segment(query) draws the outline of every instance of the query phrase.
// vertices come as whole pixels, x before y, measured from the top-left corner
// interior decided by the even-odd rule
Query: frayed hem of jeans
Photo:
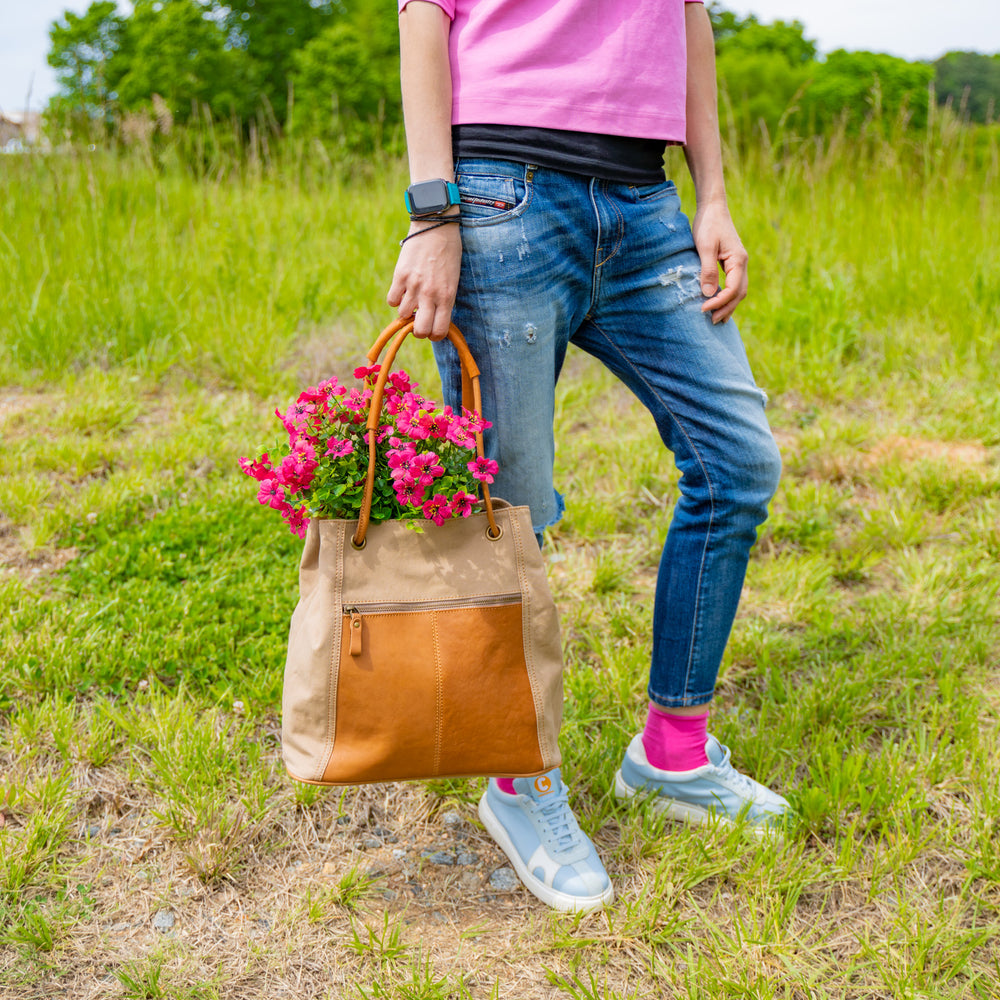
[[[544,532],[551,527],[560,521],[564,515],[566,507],[564,497],[557,490],[553,490],[556,501],[556,512],[552,519],[542,526],[533,526],[537,543],[541,549],[544,544]]]
[[[661,696],[656,694],[651,690],[647,690],[648,699],[658,706],[666,709],[683,708],[695,708],[701,706],[707,706],[714,698],[714,691],[681,696]]]

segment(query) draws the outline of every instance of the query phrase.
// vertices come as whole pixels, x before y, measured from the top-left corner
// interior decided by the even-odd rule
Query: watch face
[[[443,180],[432,180],[412,185],[408,190],[412,211],[414,215],[427,214],[444,211],[449,205],[448,188]]]

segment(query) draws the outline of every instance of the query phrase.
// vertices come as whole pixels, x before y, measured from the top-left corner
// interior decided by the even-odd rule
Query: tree
[[[804,36],[804,25],[798,21],[761,24],[753,14],[744,19],[714,4],[710,8],[717,48],[717,66],[722,98],[731,105],[740,134],[747,137],[760,127],[772,134],[783,118],[794,111],[793,103],[815,68],[816,44]]]
[[[100,0],[92,3],[84,14],[79,15],[69,11],[51,25],[49,32],[51,47],[47,57],[48,64],[55,69],[61,91],[49,111],[75,130],[89,131],[92,124],[102,128],[110,124],[114,108],[116,75],[115,58],[121,46],[126,20],[118,14],[114,0]]]
[[[762,25],[753,14],[741,20],[734,14],[713,6],[712,12],[717,55],[763,53],[779,55],[791,66],[803,66],[815,61],[817,53],[816,43],[804,37],[805,25],[797,20],[789,22],[781,20]]]
[[[118,57],[122,68],[116,95],[121,110],[132,111],[149,108],[154,94],[160,95],[177,121],[185,122],[199,106],[207,106],[216,118],[233,116],[243,119],[252,114],[257,103],[253,68],[245,52],[227,48],[225,28],[196,0],[136,0],[132,15],[127,20]]]
[[[337,135],[354,148],[367,150],[391,136],[402,120],[399,80],[398,24],[394,5],[386,3],[370,7],[359,4],[344,17],[327,27],[293,57],[293,77],[295,89],[295,128],[318,134]]]
[[[343,4],[327,0],[211,0],[211,6],[220,19],[227,35],[227,43],[231,48],[244,51],[255,67],[257,94],[268,101],[279,121],[284,121],[287,111],[288,86],[296,54],[306,46],[325,28],[344,17],[345,9]]]
[[[1000,54],[990,56],[972,52],[948,52],[934,63],[935,87],[938,104],[950,103],[956,110],[964,109],[970,120],[982,123],[1000,117]]]
[[[934,75],[933,67],[925,63],[911,63],[903,59],[884,54],[864,51],[851,52],[841,49],[830,53],[824,61],[816,65],[812,81],[803,96],[803,125],[811,131],[826,129],[845,114],[848,128],[856,132],[867,119],[876,118],[889,122],[896,121],[902,115],[908,115],[911,124],[918,128],[926,126],[929,85]]]

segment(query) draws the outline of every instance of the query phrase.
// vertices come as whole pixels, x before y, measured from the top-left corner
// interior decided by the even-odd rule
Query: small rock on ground
[[[456,861],[455,855],[449,852],[443,851],[432,852],[426,851],[421,853],[421,856],[431,863],[438,865],[454,865]]]
[[[512,868],[508,867],[503,867],[494,871],[491,875],[489,881],[492,888],[502,891],[512,891],[518,887],[519,881],[516,874]]]
[[[155,915],[153,921],[154,928],[162,932],[165,932],[173,928],[176,920],[175,915],[169,910],[160,910]]]

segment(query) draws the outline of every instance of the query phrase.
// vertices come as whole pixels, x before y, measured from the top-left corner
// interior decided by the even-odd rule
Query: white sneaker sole
[[[613,886],[609,885],[605,891],[597,895],[586,897],[578,897],[563,893],[547,885],[530,872],[521,858],[507,832],[492,810],[484,793],[478,808],[480,818],[489,833],[508,859],[522,883],[531,893],[548,906],[559,911],[588,913],[612,903],[614,896]]]
[[[760,839],[784,840],[781,832],[777,828],[752,823],[735,821],[728,815],[657,794],[647,788],[630,786],[624,779],[620,768],[615,774],[615,796],[620,799],[635,799],[648,800],[650,808],[672,820],[693,825],[709,826],[718,825],[729,827],[737,826]]]

